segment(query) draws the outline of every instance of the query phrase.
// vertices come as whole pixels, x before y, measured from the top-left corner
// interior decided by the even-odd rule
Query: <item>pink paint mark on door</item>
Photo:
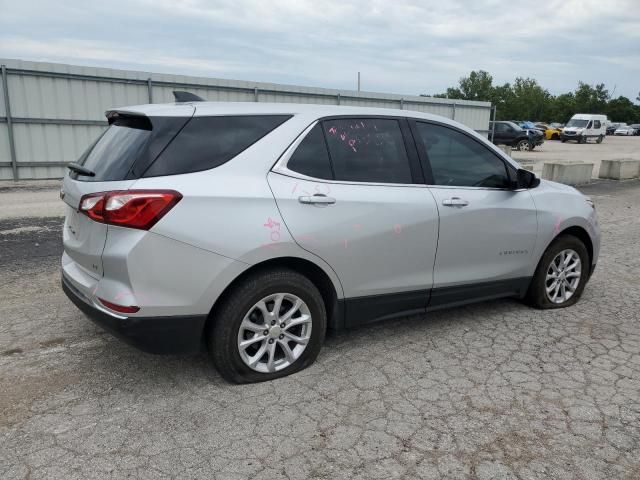
[[[398,234],[400,234],[402,230],[402,228],[400,224],[395,224],[393,228],[395,233]]]

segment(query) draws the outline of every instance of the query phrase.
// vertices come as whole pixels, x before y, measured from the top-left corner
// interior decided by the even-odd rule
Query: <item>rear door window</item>
[[[397,183],[408,184],[412,183],[412,175],[399,121],[395,119],[369,118],[352,118],[344,119],[327,120],[322,123],[336,180],[377,183]]]
[[[252,116],[225,116],[193,117],[176,137],[142,176],[149,177],[189,173],[211,169],[220,166],[233,158],[289,119],[290,115],[256,115]]]

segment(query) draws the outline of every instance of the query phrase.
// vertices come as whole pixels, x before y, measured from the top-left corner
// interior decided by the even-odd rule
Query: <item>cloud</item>
[[[114,0],[109,3],[26,1],[5,3],[0,21],[0,56],[218,77],[341,88],[355,88],[356,71],[362,71],[363,89],[413,94],[442,92],[474,68],[490,71],[497,83],[512,81],[516,76],[535,77],[555,94],[574,89],[579,79],[589,83],[603,82],[633,99],[637,94],[640,69],[638,42],[640,27],[640,11],[635,0],[604,2],[600,0],[555,0],[514,4],[505,9],[503,0],[469,1],[372,0],[366,3],[351,0],[301,1],[218,0],[214,2],[191,0]]]

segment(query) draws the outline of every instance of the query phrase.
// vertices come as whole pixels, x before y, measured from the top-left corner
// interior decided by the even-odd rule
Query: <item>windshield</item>
[[[584,127],[588,124],[588,120],[580,119],[572,119],[567,123],[566,127],[578,127],[582,128]]]

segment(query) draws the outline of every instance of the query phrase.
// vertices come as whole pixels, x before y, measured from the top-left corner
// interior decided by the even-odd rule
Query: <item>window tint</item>
[[[434,179],[434,184],[439,185],[503,188],[509,185],[505,163],[486,147],[462,133],[447,127],[437,125],[418,122],[417,127],[420,138],[424,144],[431,167]]]
[[[287,168],[291,170],[311,177],[323,179],[333,179],[330,161],[323,133],[320,124],[317,124],[307,135],[299,145],[287,163]]]
[[[601,127],[601,122],[598,120],[594,120],[594,128],[596,129],[600,129]]]
[[[397,120],[387,119],[355,118],[333,120],[322,122],[326,137],[336,180],[385,183],[412,183],[409,163],[399,123]]]
[[[511,130],[511,128],[506,124],[500,123],[496,123],[495,126],[495,131],[503,133],[512,131]]]
[[[83,181],[111,181],[124,179],[132,164],[137,160],[147,147],[152,135],[151,124],[148,118],[144,117],[130,119],[126,118],[121,118],[110,125],[100,136],[83,154],[76,162],[94,172],[94,176],[79,175],[76,171],[71,173],[72,178]]]
[[[206,170],[222,165],[240,153],[287,120],[291,116],[280,115],[266,116],[227,116],[193,117],[144,174],[145,177],[179,174]]]

